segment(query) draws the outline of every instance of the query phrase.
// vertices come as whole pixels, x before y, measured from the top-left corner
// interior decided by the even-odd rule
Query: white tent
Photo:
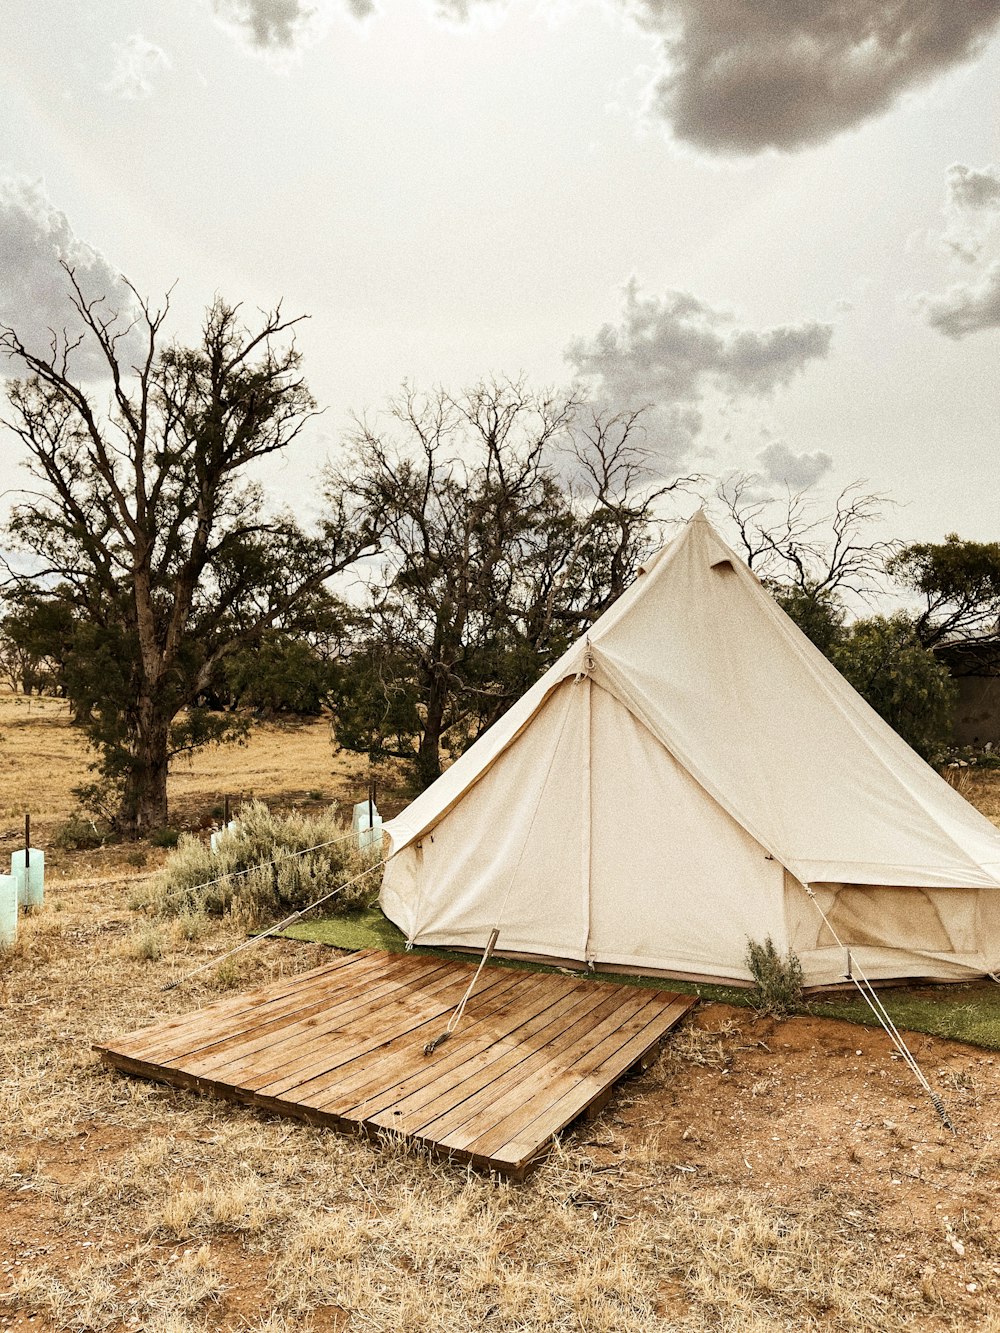
[[[960,978],[1000,970],[1000,833],[915,754],[870,708],[788,618],[700,513],[645,568],[631,587],[506,714],[387,828],[392,844],[380,904],[414,944],[482,948],[499,926],[498,951],[658,973],[747,981],[746,943],[767,937],[798,954],[809,986],[841,981],[846,959],[816,905],[870,977]]]

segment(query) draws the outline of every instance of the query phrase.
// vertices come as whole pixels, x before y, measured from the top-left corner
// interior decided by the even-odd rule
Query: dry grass
[[[700,1011],[650,1072],[624,1086],[603,1117],[571,1134],[524,1186],[498,1182],[415,1153],[393,1139],[370,1143],[117,1075],[97,1063],[90,1044],[211,1000],[227,987],[254,985],[330,958],[323,947],[271,940],[176,991],[162,992],[163,982],[223,953],[237,938],[230,924],[195,915],[152,923],[129,909],[127,887],[108,888],[98,854],[62,854],[45,910],[22,920],[19,941],[0,969],[0,1327],[62,1330],[277,1333],[335,1329],[459,1333],[471,1328],[619,1333],[709,1330],[742,1333],[784,1330],[1000,1330],[996,1320],[1000,1251],[993,1204],[1000,1163],[1000,1060],[968,1048],[920,1037],[916,1053],[942,1089],[962,1136],[946,1136],[879,1034],[807,1017],[779,1023],[717,1006]],[[326,737],[307,729],[261,737],[276,792],[317,785],[320,750],[331,795],[338,796]],[[24,792],[50,801],[49,822],[69,811],[58,792],[80,779],[58,769],[79,762],[80,752],[43,709],[41,732],[50,753],[49,768],[5,798],[17,816]],[[31,752],[30,727],[12,733],[5,719],[4,778]],[[201,787],[193,769],[182,792],[194,807],[221,790],[221,770],[206,767]]]

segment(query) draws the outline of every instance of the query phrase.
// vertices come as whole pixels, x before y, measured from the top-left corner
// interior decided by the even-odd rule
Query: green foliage
[[[772,585],[769,589],[780,607],[798,627],[825,656],[830,657],[844,636],[845,611],[836,594],[828,589],[804,588],[797,585]]]
[[[905,547],[890,560],[887,567],[891,575],[923,597],[924,607],[915,622],[916,632],[924,646],[931,646],[950,636],[967,636],[995,630],[1000,614],[1000,542],[980,542],[964,540],[952,532],[943,543],[915,543]]]
[[[877,616],[853,623],[834,650],[833,661],[848,681],[901,737],[926,760],[947,746],[951,732],[951,720],[957,693],[946,668],[921,643],[913,620],[902,612],[889,617]]]
[[[51,599],[37,595],[32,588],[13,593],[9,611],[0,622],[0,676],[5,677],[12,689],[26,693],[64,693],[64,667],[75,629],[75,623],[72,608],[63,597]]]
[[[783,958],[779,953],[769,935],[762,944],[749,939],[745,961],[757,987],[751,1001],[760,1013],[779,1016],[789,1012],[802,1002],[803,971],[799,958],[790,950]]]
[[[529,392],[521,381],[483,381],[461,393],[420,395],[408,387],[389,407],[397,436],[378,435],[364,425],[354,438],[365,508],[382,519],[380,559],[372,571],[358,645],[334,672],[331,695],[339,744],[374,757],[394,756],[409,762],[420,788],[437,778],[444,758],[460,752],[509,707],[539,675],[627,586],[654,539],[654,504],[673,485],[652,489],[637,413],[586,419],[573,399]]]
[[[247,708],[259,717],[272,718],[283,713],[313,716],[320,715],[328,693],[330,669],[308,641],[281,631],[269,631],[255,647],[244,649],[227,660],[224,667],[224,677],[233,705]]]
[[[111,832],[108,826],[81,813],[73,813],[56,831],[52,839],[52,845],[61,850],[93,850],[106,844],[111,838]]]
[[[164,827],[152,831],[149,837],[149,841],[152,846],[160,848],[172,848],[177,847],[180,835],[178,830],[168,827]]]
[[[243,324],[239,308],[217,298],[207,310],[198,345],[162,344],[165,315],[137,297],[134,309],[116,312],[86,297],[71,266],[65,265],[69,302],[82,322],[87,349],[102,363],[109,392],[99,400],[71,376],[66,334],[55,334],[48,352],[33,352],[11,326],[0,326],[0,348],[24,377],[5,381],[10,410],[3,424],[19,439],[31,477],[30,488],[13,508],[0,546],[22,556],[6,566],[15,603],[32,613],[11,627],[37,655],[36,630],[44,629],[45,660],[55,660],[76,718],[99,754],[99,773],[119,791],[116,831],[133,839],[167,823],[167,772],[170,757],[232,736],[245,722],[209,711],[204,698],[230,658],[274,630],[296,630],[301,612],[312,614],[324,583],[374,546],[370,519],[347,497],[346,484],[328,494],[323,522],[307,532],[290,512],[273,512],[250,472],[256,462],[278,455],[296,439],[316,407],[303,379],[292,322],[277,310],[264,314],[252,329]],[[137,329],[145,354],[140,364],[120,364],[125,329]]]
[[[269,922],[311,902],[372,866],[360,882],[331,900],[323,910],[338,914],[373,902],[381,885],[381,848],[360,854],[350,837],[346,839],[334,808],[316,815],[271,813],[263,803],[253,802],[242,807],[235,831],[223,833],[214,854],[202,840],[184,834],[160,875],[151,884],[144,904],[164,916],[181,917],[189,913],[232,914],[250,924]]]

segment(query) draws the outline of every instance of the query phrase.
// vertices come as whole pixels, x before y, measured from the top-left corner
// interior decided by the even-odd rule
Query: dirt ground
[[[274,940],[242,955],[240,964],[164,993],[165,980],[224,951],[237,937],[216,922],[154,922],[129,908],[129,886],[114,877],[147,874],[164,854],[155,848],[52,852],[46,908],[23,921],[17,948],[0,961],[0,1329],[217,1331],[356,1330],[606,1330],[989,1330],[1000,1333],[1000,1221],[1000,1058],[982,1050],[919,1035],[910,1044],[959,1131],[949,1132],[881,1033],[830,1020],[765,1020],[744,1009],[702,1004],[649,1071],[626,1082],[598,1119],[575,1127],[524,1185],[509,1185],[415,1153],[390,1139],[373,1144],[114,1074],[95,1060],[91,1043],[330,957],[321,946]],[[193,823],[230,785],[307,801],[311,792],[357,800],[358,768],[332,753],[325,728],[266,729],[249,749],[200,758],[173,781]],[[14,843],[29,794],[42,845],[68,815],[84,755],[56,705],[19,712],[9,700],[0,703],[0,859]]]

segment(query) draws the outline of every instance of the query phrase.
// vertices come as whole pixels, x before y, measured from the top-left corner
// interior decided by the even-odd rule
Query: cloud
[[[941,235],[942,244],[952,255],[971,264],[981,257],[985,242],[1000,212],[1000,170],[992,166],[977,169],[955,162],[947,169],[946,180],[945,227]]]
[[[151,96],[154,90],[154,78],[163,71],[171,68],[170,59],[162,49],[136,33],[122,43],[115,43],[113,47],[115,62],[110,78],[102,85],[102,90],[126,101],[142,100]]]
[[[649,93],[649,110],[670,125],[675,137],[711,154],[753,155],[768,149],[790,151],[826,141],[890,109],[906,91],[920,87],[977,55],[1000,24],[1000,0],[780,0],[603,0],[610,7],[629,16],[658,43],[661,67]],[[502,10],[505,0],[434,0],[438,16],[465,23],[476,13]],[[558,8],[561,0],[548,0],[548,8]]]
[[[974,333],[1000,327],[1000,261],[994,261],[979,280],[955,284],[942,294],[936,295],[923,294],[917,299],[925,312],[928,324],[954,340],[960,340]]]
[[[811,321],[756,330],[737,325],[731,314],[715,309],[688,292],[670,291],[662,295],[642,295],[634,280],[624,288],[622,309],[618,323],[605,323],[592,337],[574,339],[565,353],[583,387],[598,401],[616,408],[655,405],[654,432],[660,436],[662,449],[677,460],[689,451],[702,426],[702,407],[706,396],[715,390],[731,398],[764,396],[793,379],[809,361],[827,355],[832,334],[831,324]]]
[[[770,148],[788,151],[823,142],[891,108],[905,91],[919,86],[976,55],[1000,23],[1000,0],[812,0],[808,3],[766,0],[620,0],[644,28],[662,38],[663,66],[651,93],[652,109],[670,124],[676,137],[710,153],[754,154]]]
[[[121,311],[123,328],[129,324],[135,309],[134,297],[122,278],[99,252],[76,237],[65,215],[54,207],[40,182],[0,176],[0,324],[8,324],[15,328],[26,348],[36,354],[48,354],[54,331],[66,331],[71,339],[80,331],[80,320],[70,304],[67,277],[60,265],[60,259],[72,265],[87,300],[106,296],[108,311]],[[97,353],[82,345],[73,355],[70,368],[81,378],[98,378],[106,364]],[[18,375],[24,363],[12,364],[0,354],[0,366]],[[134,356],[139,348],[124,343],[121,349],[123,357]]]
[[[510,0],[434,0],[434,12],[436,16],[452,23],[465,24],[469,23],[477,12],[481,16],[492,14],[498,17],[507,7]]]
[[[956,162],[948,168],[946,175],[949,202],[953,209],[964,211],[1000,210],[1000,170],[993,166],[977,169]]]
[[[775,441],[756,455],[763,479],[789,487],[793,492],[809,488],[831,469],[833,462],[832,456],[822,451],[796,453],[783,442]]]
[[[375,12],[375,0],[211,0],[219,24],[238,37],[251,52],[268,57],[280,64],[286,64],[303,50],[321,40],[327,33],[336,9],[346,10],[351,17],[361,21]]]

